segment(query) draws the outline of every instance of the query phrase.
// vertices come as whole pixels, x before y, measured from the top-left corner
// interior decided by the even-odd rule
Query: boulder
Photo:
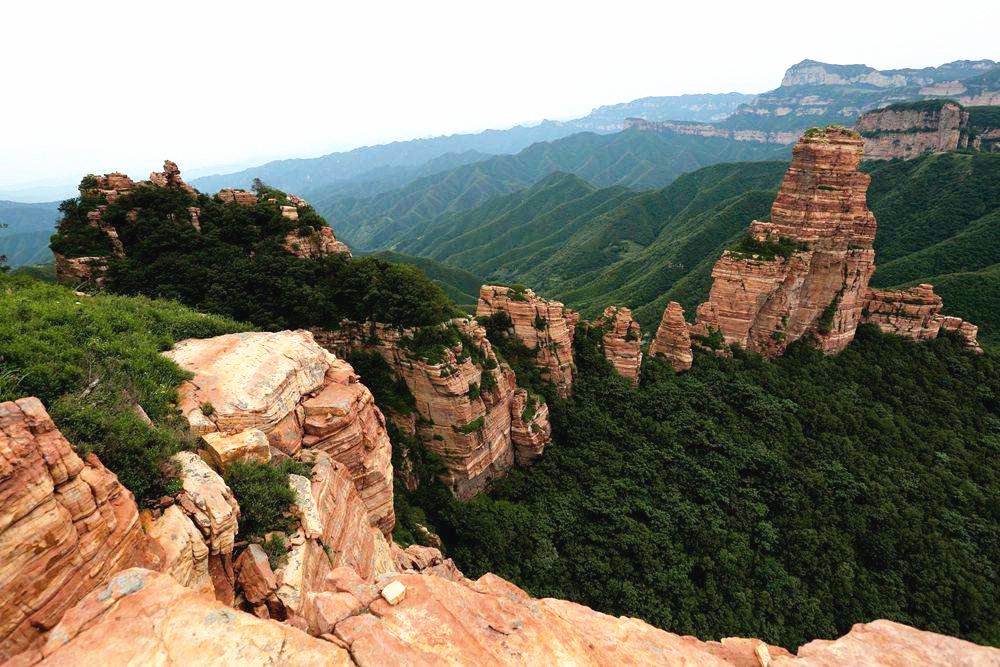
[[[156,570],[169,574],[180,584],[198,591],[213,593],[214,589],[208,570],[209,549],[201,532],[179,505],[174,504],[166,508],[162,515],[150,524],[147,530],[149,536],[165,554]]]
[[[260,429],[250,428],[233,434],[227,434],[219,432],[206,433],[202,438],[203,443],[202,456],[216,471],[223,472],[234,462],[255,462],[268,463],[271,458],[270,448],[267,436]]]

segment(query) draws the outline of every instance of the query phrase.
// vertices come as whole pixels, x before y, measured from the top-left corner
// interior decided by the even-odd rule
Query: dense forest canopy
[[[139,186],[107,207],[101,219],[114,226],[124,246],[125,256],[111,260],[107,288],[114,292],[174,299],[193,307],[272,329],[314,326],[336,327],[341,319],[374,320],[403,326],[431,324],[445,320],[455,309],[445,293],[417,268],[369,257],[354,259],[339,254],[316,258],[298,258],[282,245],[289,234],[307,236],[327,223],[310,208],[300,210],[297,222],[283,218],[279,207],[285,194],[262,185],[270,196],[276,196],[278,203],[268,203],[263,196],[255,206],[227,204],[205,195],[194,196],[181,189]],[[71,257],[109,254],[110,249],[106,235],[86,223],[86,214],[104,200],[83,195],[62,205],[63,217],[52,240],[52,250]],[[200,231],[190,223],[189,206],[198,206]],[[130,222],[128,213],[139,208],[139,218]]]
[[[636,616],[673,631],[702,637],[755,636],[787,647],[844,633],[856,622],[887,618],[984,643],[999,644],[1000,478],[994,465],[1000,449],[1000,377],[996,357],[968,355],[949,337],[919,345],[864,326],[853,344],[839,356],[827,357],[798,343],[776,363],[740,353],[730,360],[699,353],[692,370],[680,376],[656,360],[647,360],[638,389],[614,374],[598,350],[598,334],[584,330],[578,337],[575,395],[552,410],[556,438],[534,468],[514,470],[490,492],[464,504],[456,501],[438,484],[426,483],[413,495],[399,488],[397,508],[403,531],[415,521],[428,522],[438,531],[458,564],[470,577],[493,571],[537,595],[569,598],[609,613]]]

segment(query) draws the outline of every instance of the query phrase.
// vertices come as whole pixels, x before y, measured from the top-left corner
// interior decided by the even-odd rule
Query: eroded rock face
[[[209,572],[209,548],[202,533],[180,505],[175,504],[168,507],[160,517],[150,522],[146,529],[150,539],[165,553],[157,570],[171,575],[178,583],[198,591],[214,594],[214,588]]]
[[[866,192],[870,177],[858,170],[862,155],[862,139],[856,132],[836,127],[809,130],[793,149],[793,160],[772,206],[770,222],[755,221],[750,225],[749,240],[742,250],[726,250],[712,271],[713,283],[708,301],[699,307],[694,333],[704,341],[717,329],[726,342],[772,357],[781,354],[789,343],[811,333],[823,351],[830,353],[842,350],[854,337],[869,279],[874,271],[875,218],[866,206]]]
[[[693,357],[689,328],[685,320],[683,308],[678,302],[670,301],[665,309],[656,333],[655,338],[651,341],[648,352],[651,357],[661,357],[668,361],[677,373],[691,368]]]
[[[62,615],[95,587],[104,584],[116,570],[149,563],[146,539],[141,529],[137,508],[130,492],[92,454],[82,460],[56,428],[38,398],[26,398],[0,404],[0,589],[3,601],[0,607],[0,663],[40,641],[42,633],[56,624]]]
[[[637,385],[642,361],[641,344],[641,332],[639,324],[632,316],[630,309],[623,307],[610,306],[604,310],[602,317],[596,321],[596,325],[604,329],[603,342],[603,351],[605,356],[619,374]]]
[[[480,290],[476,316],[492,316],[503,312],[511,319],[511,335],[528,348],[537,351],[535,363],[541,371],[543,378],[554,383],[559,395],[565,397],[571,394],[574,368],[572,350],[572,343],[578,314],[564,307],[562,303],[541,298],[529,289],[522,290],[503,286],[483,285]]]
[[[547,408],[535,410],[524,419],[522,413],[527,401],[526,393],[517,388],[515,373],[505,364],[499,363],[483,328],[474,321],[461,318],[440,326],[454,328],[464,340],[454,348],[441,350],[440,357],[430,360],[410,350],[407,342],[416,334],[416,330],[402,330],[376,323],[359,324],[345,321],[337,331],[317,331],[316,335],[324,346],[342,353],[355,349],[376,350],[397,376],[402,378],[413,397],[419,419],[414,422],[415,431],[422,444],[441,458],[447,468],[443,480],[459,498],[467,499],[484,489],[490,481],[504,475],[514,462],[516,447],[519,462],[526,463],[540,455],[550,437]],[[519,409],[514,406],[519,392],[523,394]]]
[[[232,334],[208,339],[188,339],[164,354],[195,375],[192,380],[184,382],[179,389],[179,406],[194,432],[201,435],[217,432],[230,436],[255,428],[266,434],[272,447],[287,454],[301,454],[301,448],[322,451],[347,466],[367,507],[371,522],[388,535],[393,528],[391,447],[382,415],[367,388],[360,382],[350,365],[321,348],[307,330]]]
[[[92,285],[98,288],[103,287],[108,269],[108,257],[99,256],[68,258],[54,251],[55,269],[57,280],[61,283],[74,287],[82,285]]]
[[[955,317],[942,316],[943,299],[933,291],[933,285],[921,284],[905,290],[881,290],[869,288],[866,293],[863,311],[864,322],[876,324],[883,332],[899,335],[920,341],[936,338],[942,331],[955,332],[961,339],[965,348],[977,353],[983,352],[977,341],[978,327]]]
[[[258,199],[256,194],[252,192],[240,189],[224,188],[219,191],[215,196],[224,203],[234,204],[242,206],[253,206],[257,204]]]
[[[968,129],[969,113],[959,103],[945,102],[937,105],[928,104],[918,107],[912,105],[904,108],[890,107],[867,112],[860,117],[855,126],[864,138],[864,158],[873,160],[909,159],[927,152],[946,151],[967,147],[969,139]]]
[[[290,481],[296,499],[293,511],[300,519],[299,535],[292,538],[292,546],[285,562],[277,571],[277,580],[280,584],[274,593],[284,615],[304,619],[315,631],[315,605],[335,588],[329,578],[338,567],[348,567],[362,579],[370,580],[396,570],[390,554],[389,543],[380,531],[369,523],[365,506],[355,489],[346,467],[321,454],[313,469],[311,479],[292,475]],[[272,599],[270,607],[276,606]]]
[[[298,232],[292,232],[285,238],[284,245],[286,250],[297,257],[306,258],[316,258],[336,254],[344,254],[350,258],[351,254],[349,247],[344,243],[336,238],[331,227],[322,227],[309,234],[303,235]]]

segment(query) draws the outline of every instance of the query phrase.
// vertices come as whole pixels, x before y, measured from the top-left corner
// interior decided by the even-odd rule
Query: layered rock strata
[[[604,330],[603,341],[603,351],[605,356],[617,372],[634,384],[638,384],[642,358],[640,325],[632,316],[630,309],[624,307],[608,306],[595,324]]]
[[[374,403],[373,397],[349,364],[320,347],[307,330],[232,334],[208,339],[191,339],[180,342],[164,354],[194,376],[180,386],[178,405],[194,433],[202,436],[217,433],[232,437],[251,429],[262,431],[275,451],[288,456],[300,455],[300,450],[320,450],[347,467],[367,508],[371,522],[388,535],[393,527],[391,447],[383,416]]]
[[[678,302],[670,301],[665,309],[654,338],[651,342],[648,351],[650,357],[661,357],[669,363],[677,373],[690,369],[693,361],[692,344],[688,325],[685,320],[683,308]]]
[[[696,136],[722,138],[745,142],[777,144],[785,145],[793,143],[800,135],[800,131],[768,131],[757,129],[732,129],[709,123],[666,121],[650,121],[643,118],[626,118],[623,123],[623,129],[651,132],[662,132]]]
[[[274,588],[269,582],[270,567],[252,555],[241,554],[240,579],[246,592],[248,581],[254,582],[247,597],[259,613],[267,612],[263,615],[286,619],[298,619],[315,634],[321,634],[322,616],[331,596],[336,595],[334,570],[343,567],[349,569],[362,579],[368,581],[396,571],[389,544],[384,535],[369,523],[365,506],[355,489],[346,467],[321,454],[312,471],[311,479],[291,474],[289,482],[295,496],[293,511],[299,519],[299,530],[290,537],[291,547],[284,561],[273,574]]]
[[[796,654],[754,639],[728,638],[714,642],[662,631],[636,619],[604,615],[574,603],[551,599],[535,600],[513,585],[488,573],[476,581],[456,580],[420,573],[404,573],[391,578],[406,591],[399,603],[392,605],[342,567],[336,580],[342,597],[329,605],[330,618],[337,619],[318,640],[287,624],[254,618],[182,587],[167,576],[136,568],[121,572],[68,612],[40,649],[19,656],[14,665],[138,664],[365,665],[399,664],[580,665],[669,665],[807,667],[842,665],[995,665],[1000,663],[1000,651],[883,620],[854,626],[848,634],[836,640],[817,640],[800,647]]]
[[[482,327],[474,321],[461,318],[440,326],[453,329],[461,340],[453,346],[436,349],[430,360],[424,352],[412,350],[412,342],[420,333],[412,329],[401,330],[381,324],[343,322],[337,331],[315,331],[321,344],[342,354],[357,349],[376,350],[396,375],[404,381],[413,398],[417,420],[399,419],[404,431],[411,423],[421,443],[440,457],[446,468],[443,480],[458,498],[467,499],[483,490],[490,481],[504,475],[514,462],[527,463],[539,457],[550,437],[547,408],[542,404],[533,411],[524,411],[530,400],[526,391],[517,387],[515,375],[508,365],[499,362]]]
[[[516,340],[535,352],[535,363],[540,370],[543,378],[555,385],[559,396],[566,397],[571,395],[574,369],[572,345],[578,314],[567,308],[560,302],[547,300],[537,296],[532,290],[491,285],[481,286],[476,312],[477,316],[488,317],[503,314],[510,318],[510,335]]]
[[[947,101],[939,103],[929,103],[894,105],[865,113],[858,120],[855,127],[864,138],[864,158],[872,160],[909,159],[927,152],[946,151],[967,147],[969,140],[969,112],[956,102]]]
[[[64,614],[94,588],[103,585],[117,570],[150,563],[149,553],[133,497],[93,454],[81,459],[57,429],[38,398],[25,398],[0,404],[0,592],[0,662],[41,641],[43,633],[54,626]]]
[[[300,258],[315,258],[342,253],[350,258],[351,254],[349,247],[344,243],[336,238],[331,227],[322,227],[307,234],[302,234],[296,231],[286,236],[283,247],[290,253]]]
[[[866,190],[871,177],[859,171],[863,145],[860,135],[836,126],[808,131],[793,149],[793,160],[782,182],[768,222],[752,221],[748,237],[735,249],[725,251],[712,272],[713,282],[708,301],[699,306],[694,333],[702,342],[720,334],[726,344],[735,344],[771,357],[781,354],[789,343],[808,334],[815,337],[818,347],[829,353],[840,351],[854,338],[869,280],[874,271],[875,218],[866,206]]]
[[[869,288],[866,293],[863,310],[863,321],[877,325],[883,332],[903,336],[919,341],[928,340],[938,337],[942,331],[954,332],[959,336],[965,348],[977,353],[983,352],[977,340],[978,327],[955,317],[942,316],[943,299],[935,293],[931,284],[921,284],[905,290],[881,290]]]

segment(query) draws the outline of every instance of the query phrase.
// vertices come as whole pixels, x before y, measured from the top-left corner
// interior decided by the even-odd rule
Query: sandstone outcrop
[[[909,159],[927,152],[954,150],[967,147],[969,139],[969,112],[956,102],[944,101],[892,105],[865,113],[858,120],[855,127],[864,138],[864,158],[873,160]]]
[[[940,316],[941,302],[928,284],[900,292],[885,292],[867,288],[875,268],[874,243],[876,220],[865,204],[870,177],[858,169],[862,156],[862,139],[857,133],[836,126],[810,129],[793,149],[793,161],[784,177],[767,222],[752,221],[748,236],[723,254],[712,270],[713,282],[708,301],[700,304],[691,334],[696,343],[718,350],[734,344],[769,357],[780,355],[790,342],[808,336],[826,353],[840,352],[853,340],[858,324],[870,321],[886,331],[921,340],[935,337],[945,320]],[[946,328],[958,332],[969,349],[978,350],[975,326],[950,317]]]
[[[532,290],[505,286],[483,285],[480,290],[476,313],[477,317],[489,317],[502,314],[510,319],[509,335],[529,349],[536,351],[535,363],[542,373],[543,379],[552,382],[560,396],[567,397],[571,394],[574,370],[572,345],[578,314],[556,301],[550,301],[537,296]]]
[[[242,206],[255,206],[259,200],[255,193],[242,189],[224,188],[219,191],[215,196],[224,203],[230,204],[234,204]]]
[[[840,351],[852,340],[860,319],[865,292],[874,267],[875,218],[866,206],[866,192],[870,177],[858,170],[862,155],[862,141],[860,135],[837,126],[808,131],[793,149],[793,160],[782,182],[768,222],[754,221],[741,247],[726,251],[712,270],[713,283],[708,301],[699,306],[693,334],[702,342],[720,334],[726,344],[735,344],[771,357],[782,353],[788,343],[809,334],[815,337],[818,346],[827,353]]]
[[[693,357],[691,340],[689,328],[685,320],[683,308],[678,302],[670,301],[665,309],[654,338],[651,342],[648,350],[650,357],[661,357],[668,361],[676,372],[681,372],[691,368]]]
[[[87,284],[91,284],[98,288],[103,287],[108,269],[108,258],[103,256],[80,257],[68,258],[59,253],[54,252],[55,270],[58,282],[74,287]]]
[[[0,404],[0,589],[3,601],[0,605],[0,663],[40,641],[42,633],[54,626],[65,612],[94,588],[101,585],[117,570],[147,563],[147,547],[134,498],[93,454],[81,459],[53,423],[38,398],[26,398]]]
[[[347,466],[368,509],[371,522],[388,535],[393,528],[391,447],[382,415],[368,389],[360,382],[350,365],[319,346],[308,331],[284,331],[231,334],[207,339],[191,339],[180,342],[165,355],[195,375],[180,386],[178,404],[194,433],[201,435],[217,432],[231,436],[252,428],[262,431],[275,449],[287,455],[297,455],[302,448],[322,451]]]
[[[211,598],[179,585],[171,577],[135,567],[118,573],[108,583],[97,588],[62,618],[39,651],[19,658],[19,664],[64,665],[325,665],[353,665],[347,651],[329,642],[312,637],[288,624],[266,621],[230,608]]]
[[[965,348],[977,353],[983,352],[977,340],[978,327],[955,317],[942,316],[943,301],[940,296],[934,293],[932,284],[921,284],[905,290],[881,290],[869,288],[866,293],[863,310],[863,321],[877,325],[883,332],[899,335],[919,341],[934,339],[943,331],[955,332],[961,339]]]
[[[527,393],[517,387],[515,373],[506,365],[499,362],[482,326],[471,320],[460,318],[437,327],[442,335],[453,336],[453,343],[432,346],[433,350],[414,350],[414,341],[422,333],[412,329],[401,330],[381,324],[343,322],[337,331],[315,331],[321,344],[341,354],[357,349],[377,350],[396,376],[403,380],[414,399],[414,406],[419,419],[414,423],[415,433],[425,447],[438,455],[446,466],[443,480],[459,498],[467,499],[484,489],[490,481],[504,475],[516,459],[525,464],[540,455],[550,436],[547,407],[525,415],[524,408],[528,402]]]
[[[146,520],[149,514],[145,511],[142,516],[148,537],[163,551],[163,556],[157,570],[171,575],[178,583],[198,591],[214,594],[214,586],[209,573],[209,548],[202,533],[180,505],[174,504],[166,508],[160,517],[154,520]]]
[[[603,351],[605,356],[619,374],[636,384],[638,383],[642,359],[641,346],[641,332],[639,324],[632,316],[630,309],[623,307],[608,306],[595,324],[604,330],[603,341]]]
[[[737,141],[757,143],[779,144],[783,145],[795,142],[802,133],[798,131],[767,131],[756,129],[732,129],[709,123],[665,121],[650,121],[643,118],[626,118],[623,123],[623,129],[651,132],[662,132],[696,136],[725,138]]]
[[[329,598],[336,593],[334,570],[345,566],[366,582],[396,571],[388,541],[377,528],[370,525],[364,505],[357,493],[345,466],[322,454],[313,469],[311,479],[291,475],[290,483],[296,498],[293,510],[300,519],[299,531],[289,539],[292,545],[284,562],[275,571],[277,587],[273,594],[265,599],[270,614],[283,618],[301,618],[314,634],[323,634],[317,620]],[[266,577],[254,579],[266,582]]]
[[[344,243],[336,238],[331,227],[322,227],[304,235],[295,230],[285,237],[284,246],[286,250],[297,257],[306,258],[316,258],[336,254],[344,254],[350,257],[351,253],[349,247]]]

